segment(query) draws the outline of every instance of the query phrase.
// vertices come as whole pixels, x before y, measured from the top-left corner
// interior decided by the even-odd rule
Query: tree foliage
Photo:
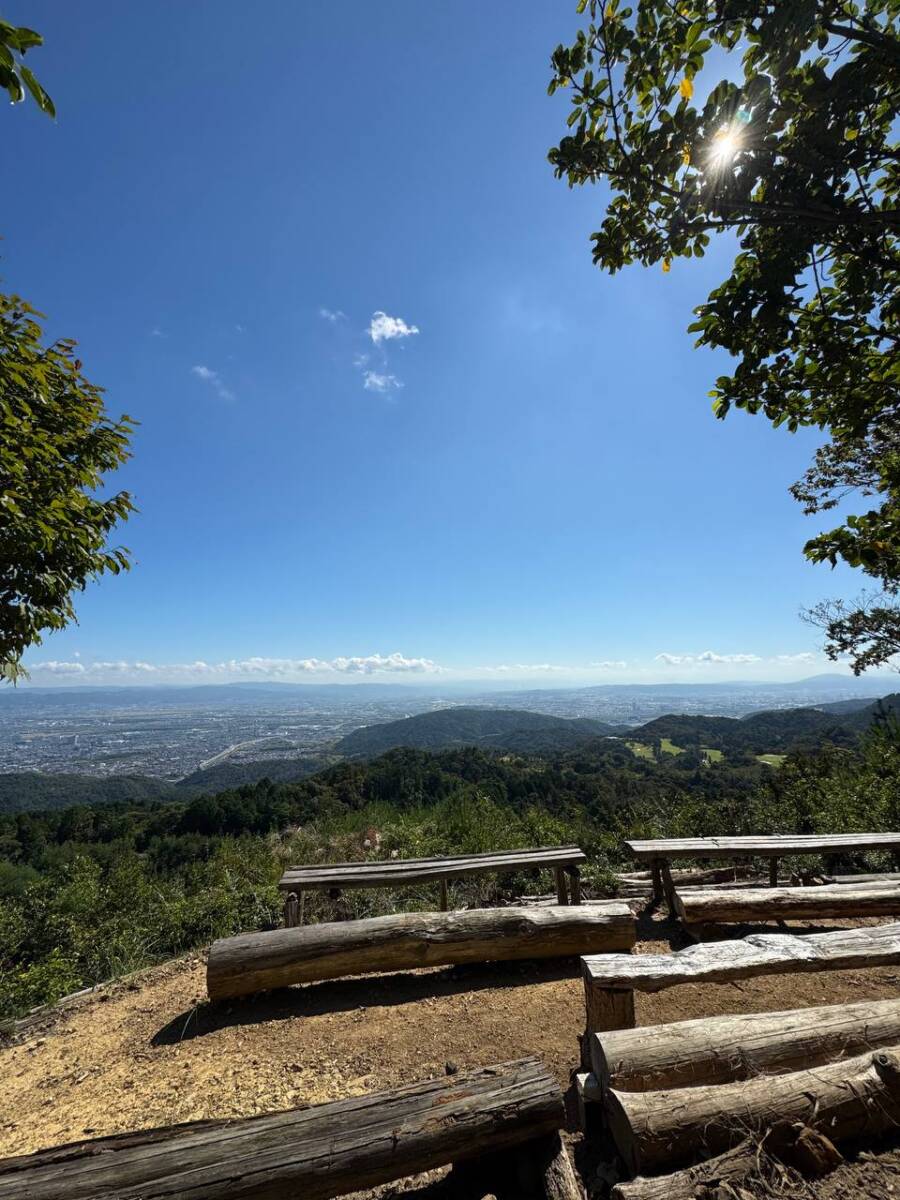
[[[83,377],[73,341],[65,340],[44,347],[38,313],[18,296],[0,295],[0,677],[13,681],[24,673],[20,659],[27,648],[41,642],[43,631],[60,629],[76,617],[71,596],[91,578],[108,571],[116,573],[129,566],[128,550],[108,547],[107,539],[114,526],[133,511],[131,496],[124,491],[105,499],[97,496],[105,475],[127,459],[131,423],[126,416],[113,423],[107,416],[99,389]],[[29,93],[43,112],[56,116],[50,97],[22,60],[28,50],[43,43],[42,37],[32,30],[0,21],[0,83],[16,104]]]
[[[826,626],[829,655],[850,654],[856,670],[884,661],[900,649],[897,597],[900,582],[900,156],[894,139],[900,102],[900,2],[889,0],[637,0],[636,8],[581,0],[577,8],[589,18],[572,45],[553,52],[550,91],[570,90],[569,132],[548,155],[557,174],[573,185],[606,180],[612,194],[601,228],[592,235],[594,262],[612,273],[634,262],[670,269],[675,258],[702,257],[713,234],[731,232],[739,242],[731,273],[696,311],[697,345],[724,348],[738,361],[730,374],[719,377],[711,394],[720,419],[733,407],[764,415],[776,426],[821,428],[828,438],[792,492],[810,515],[830,510],[853,494],[865,499],[864,509],[808,541],[804,551],[813,562],[847,562],[877,580],[881,595],[866,605],[827,607],[814,615]],[[723,69],[728,77],[709,85]]]
[[[40,109],[52,117],[55,116],[55,109],[50,96],[22,60],[29,49],[43,44],[43,36],[26,27],[16,27],[0,19],[0,87],[5,88],[13,105],[22,101],[29,93]]]
[[[101,390],[84,378],[71,340],[44,347],[37,313],[18,297],[0,295],[0,673],[12,680],[22,673],[20,658],[29,646],[40,643],[43,631],[59,629],[75,618],[72,595],[94,577],[107,571],[118,573],[129,566],[128,551],[106,545],[113,527],[133,511],[132,497],[125,490],[104,499],[97,494],[106,473],[115,469],[128,457],[129,418],[111,421],[105,411]]]

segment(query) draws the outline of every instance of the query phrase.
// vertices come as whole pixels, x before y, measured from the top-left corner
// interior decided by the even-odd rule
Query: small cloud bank
[[[325,307],[320,307],[318,311],[320,318],[332,324],[335,324],[346,319],[346,315],[340,310],[332,310]]]
[[[403,318],[390,316],[382,311],[376,311],[372,317],[367,332],[372,342],[377,346],[385,341],[402,340],[420,333],[418,327],[407,323]]]
[[[192,374],[209,385],[221,400],[231,402],[235,400],[235,395],[227,388],[218,372],[204,365],[196,365],[191,368]]]
[[[654,661],[669,667],[683,667],[719,665],[741,665],[766,663],[790,666],[795,665],[814,664],[822,662],[821,656],[811,652],[804,652],[793,654],[782,654],[766,657],[751,653],[741,653],[721,654],[708,650],[698,654],[675,654],[664,652],[656,655]]]
[[[391,373],[380,373],[376,371],[367,369],[364,373],[364,380],[363,385],[365,390],[372,391],[382,394],[401,389],[404,383]]]
[[[441,674],[443,669],[431,659],[411,657],[396,652],[388,655],[341,656],[328,660],[314,657],[301,659],[266,657],[261,656],[210,663],[200,660],[188,663],[154,664],[143,661],[97,661],[87,664],[77,661],[50,660],[27,665],[29,672],[36,682],[43,677],[58,678],[81,682],[101,682],[106,679],[114,679],[121,683],[125,677],[143,681],[170,682],[224,682],[249,678],[284,680],[314,676],[361,676],[411,674]]]

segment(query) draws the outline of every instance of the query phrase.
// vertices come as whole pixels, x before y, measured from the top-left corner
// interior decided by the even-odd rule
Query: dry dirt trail
[[[447,1062],[464,1069],[538,1053],[566,1088],[578,1059],[577,1037],[584,1022],[584,1002],[577,961],[443,968],[314,984],[218,1006],[205,1004],[204,959],[194,956],[147,970],[125,983],[106,985],[70,1007],[48,1012],[11,1042],[0,1044],[0,1157],[89,1137],[203,1118],[250,1115],[372,1091],[444,1073]],[[636,1000],[638,1025],[727,1012],[748,1012],[898,996],[900,969],[883,968],[807,975],[774,976],[725,985],[688,985]],[[853,1171],[853,1194],[881,1196],[900,1195],[900,1166],[888,1155],[843,1169],[808,1195],[830,1197],[843,1171]],[[637,952],[658,952],[683,944],[666,921],[646,922]],[[865,1180],[870,1175],[879,1190],[868,1192]]]

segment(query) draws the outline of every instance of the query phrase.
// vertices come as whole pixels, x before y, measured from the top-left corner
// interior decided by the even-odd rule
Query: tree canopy
[[[669,271],[678,258],[702,257],[713,234],[732,233],[738,245],[731,273],[696,311],[697,345],[724,348],[738,361],[730,374],[719,376],[711,393],[718,418],[734,407],[765,415],[775,426],[821,428],[827,437],[792,493],[810,515],[832,510],[855,494],[863,508],[807,542],[804,553],[814,562],[849,563],[877,581],[876,592],[852,604],[832,601],[813,611],[810,618],[825,627],[829,656],[848,654],[857,672],[900,651],[900,251],[900,152],[895,142],[900,96],[900,1],[887,0],[638,0],[636,7],[579,0],[586,22],[572,45],[554,51],[549,91],[570,90],[569,133],[548,154],[557,174],[572,186],[604,180],[611,192],[604,221],[592,237],[594,262],[611,273],[635,262]]]
[[[105,411],[101,390],[84,378],[73,340],[63,340],[45,347],[38,313],[20,297],[0,294],[0,678],[13,681],[24,673],[20,658],[27,648],[41,642],[43,631],[60,629],[75,618],[72,596],[91,578],[108,571],[116,573],[129,566],[128,551],[106,544],[113,527],[133,511],[131,495],[124,491],[104,499],[98,495],[106,474],[127,459],[131,424],[127,416],[112,422]],[[56,115],[51,99],[21,59],[27,50],[42,43],[40,34],[0,21],[0,81],[16,104],[29,92],[44,113]]]
[[[0,87],[5,88],[13,104],[20,103],[28,92],[40,109],[51,116],[55,116],[55,108],[50,97],[31,71],[22,60],[29,49],[43,44],[43,36],[26,27],[16,27],[0,19]]]
[[[21,674],[20,657],[29,646],[40,643],[42,631],[60,629],[75,617],[71,593],[84,587],[89,578],[107,571],[117,573],[130,565],[127,550],[107,548],[107,538],[116,523],[134,511],[131,495],[124,491],[104,499],[96,495],[105,475],[126,460],[131,425],[127,417],[113,423],[105,412],[101,390],[84,379],[73,341],[62,341],[45,348],[37,313],[19,297],[0,295],[0,588],[0,674],[11,680]]]

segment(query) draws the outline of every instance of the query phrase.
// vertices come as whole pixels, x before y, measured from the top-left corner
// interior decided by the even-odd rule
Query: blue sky
[[[739,414],[716,422],[707,393],[724,362],[691,347],[690,310],[726,272],[731,250],[724,239],[705,260],[607,277],[591,265],[589,235],[603,215],[603,189],[571,190],[553,178],[545,153],[564,128],[566,97],[546,97],[549,51],[578,27],[573,4],[304,4],[274,0],[254,9],[226,0],[134,4],[6,0],[4,18],[40,29],[47,45],[28,57],[60,113],[55,124],[23,104],[3,115],[4,161],[15,164],[2,198],[2,282],[48,314],[51,335],[77,337],[88,377],[107,388],[109,408],[140,420],[133,457],[116,481],[134,492],[141,511],[120,534],[137,559],[131,575],[94,584],[78,601],[80,623],[30,653],[34,683],[265,677],[303,679],[462,677],[563,680],[797,678],[825,668],[816,633],[798,621],[798,609],[830,594],[855,595],[860,579],[805,564],[800,548],[816,528],[786,493],[816,443]]]

